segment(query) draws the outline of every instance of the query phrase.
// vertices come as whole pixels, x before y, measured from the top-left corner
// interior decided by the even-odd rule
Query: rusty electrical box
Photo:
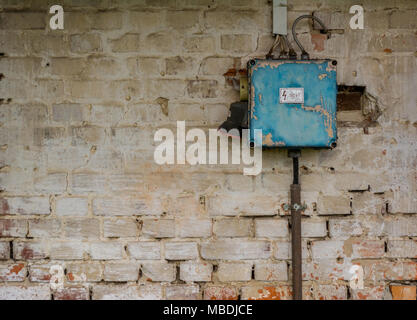
[[[337,93],[336,74],[336,60],[265,60],[255,59],[248,62],[249,82],[249,116],[250,140],[259,146],[268,147],[295,148],[332,148],[336,146],[337,137],[336,116],[336,97]],[[262,138],[254,135],[254,129],[262,129]]]

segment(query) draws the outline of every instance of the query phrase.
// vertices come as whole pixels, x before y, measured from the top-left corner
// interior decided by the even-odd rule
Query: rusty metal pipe
[[[302,300],[302,258],[301,235],[301,187],[299,183],[299,166],[298,159],[300,155],[300,150],[289,150],[289,157],[292,157],[293,161],[293,183],[290,187],[291,199],[291,231],[292,253],[292,272],[293,294],[293,300]]]
[[[293,157],[293,183],[294,185],[298,185],[299,183],[299,164],[298,157],[294,156],[296,157]]]

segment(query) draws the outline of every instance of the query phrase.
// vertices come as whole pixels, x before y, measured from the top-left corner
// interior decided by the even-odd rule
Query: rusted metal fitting
[[[307,207],[305,204],[301,205],[296,203],[292,206],[288,204],[284,204],[283,207],[283,208],[285,211],[289,211],[289,210],[293,209],[297,211],[302,211],[308,208]]]

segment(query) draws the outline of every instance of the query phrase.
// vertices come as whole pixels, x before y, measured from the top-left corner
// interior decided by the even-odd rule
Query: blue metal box
[[[249,116],[250,140],[257,145],[266,147],[301,148],[307,147],[318,148],[329,148],[334,147],[337,139],[336,118],[336,96],[337,92],[336,75],[336,61],[328,60],[260,60],[256,59],[250,61],[248,65],[249,79]],[[262,129],[262,137],[254,134],[254,129]]]

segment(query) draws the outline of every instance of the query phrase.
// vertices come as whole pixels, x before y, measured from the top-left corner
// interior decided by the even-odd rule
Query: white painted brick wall
[[[264,58],[274,40],[271,31],[272,4],[267,1],[236,0],[230,1],[158,1],[126,2],[114,0],[110,11],[108,2],[87,1],[65,4],[65,31],[51,33],[47,21],[48,3],[34,5],[29,1],[5,1],[0,14],[0,74],[0,299],[291,299],[291,224],[288,209],[292,164],[285,150],[264,150],[262,173],[256,177],[242,176],[243,165],[156,165],[153,156],[155,147],[154,134],[159,127],[175,129],[176,121],[185,120],[188,128],[216,129],[227,116],[230,103],[239,100],[227,74],[238,73],[252,57]],[[417,202],[416,197],[416,115],[415,3],[405,0],[397,1],[394,9],[388,2],[365,0],[365,29],[352,32],[348,25],[348,7],[344,2],[296,0],[289,5],[288,18],[290,24],[302,13],[312,13],[323,18],[328,28],[345,30],[326,39],[312,30],[311,22],[301,21],[296,32],[313,59],[330,58],[338,60],[337,83],[343,85],[366,86],[366,92],[377,99],[383,114],[368,127],[361,110],[351,111],[349,123],[345,111],[338,113],[338,146],[332,150],[303,150],[300,160],[301,199],[307,206],[302,219],[303,292],[306,299],[385,299],[391,281],[416,283]],[[360,290],[348,289],[346,272],[354,262],[365,269],[365,288]],[[50,266],[63,265],[66,281],[63,290],[51,291],[48,285]]]

